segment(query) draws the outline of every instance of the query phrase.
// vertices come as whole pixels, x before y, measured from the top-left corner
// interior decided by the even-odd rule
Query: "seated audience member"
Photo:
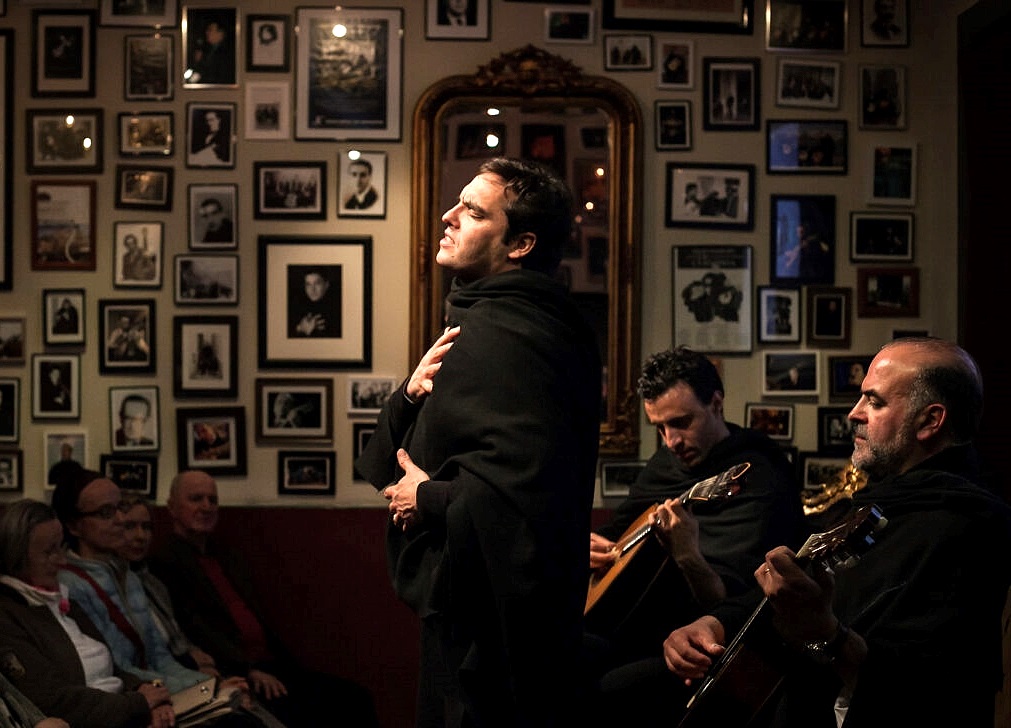
[[[995,694],[1001,683],[1001,615],[1011,578],[1011,508],[980,485],[978,461],[972,442],[978,430],[983,404],[983,383],[977,364],[967,352],[951,342],[926,337],[899,339],[885,345],[874,358],[861,385],[860,398],[848,415],[854,430],[853,464],[868,474],[868,484],[853,496],[853,507],[879,506],[887,523],[856,565],[832,573],[824,568],[802,569],[786,546],[775,547],[757,567],[755,577],[770,606],[772,619],[758,622],[758,635],[771,635],[790,652],[781,692],[752,725],[863,728],[867,726],[952,726],[993,727]],[[665,659],[675,682],[700,680],[747,616],[726,604],[671,634],[664,645]]]
[[[0,728],[71,728],[70,724],[59,718],[46,718],[35,705],[10,683],[8,679],[0,671]]]
[[[350,681],[307,670],[297,663],[266,623],[247,567],[241,556],[213,537],[219,514],[216,481],[204,471],[183,471],[173,479],[167,504],[174,532],[150,555],[150,569],[169,589],[177,617],[186,634],[211,654],[222,672],[246,676],[252,690],[268,709],[292,728],[312,727],[333,724],[338,710],[340,725],[355,728],[379,725],[372,699],[365,689]]]
[[[630,589],[632,593],[603,595],[587,616],[587,646],[600,671],[601,711],[604,721],[650,721],[663,716],[673,701],[667,692],[654,693],[653,678],[668,679],[661,657],[663,642],[672,630],[698,617],[723,600],[753,589],[752,571],[768,550],[781,543],[798,545],[804,532],[803,514],[794,468],[780,447],[766,435],[724,420],[724,385],[714,364],[702,354],[680,347],[652,355],[645,364],[637,385],[648,420],[658,429],[662,443],[619,506],[613,519],[590,536],[589,565],[599,574],[616,563],[615,541],[651,506],[659,503],[654,528],[661,544],[644,544],[641,548],[654,548],[657,567],[645,571],[640,584],[631,580],[633,565],[629,562],[624,573],[610,583],[609,590]],[[679,499],[691,485],[724,473],[742,462],[750,466],[734,483],[740,490],[728,496],[721,492],[685,505]],[[630,606],[614,624],[600,625],[593,610],[605,608],[604,598]],[[646,559],[646,553],[641,551],[632,558]]]
[[[68,600],[66,588],[58,583],[58,572],[64,562],[63,529],[52,508],[42,502],[26,499],[9,504],[0,518],[0,648],[4,653],[0,669],[27,696],[49,714],[66,720],[76,728],[136,728],[169,726],[172,715],[168,690],[119,672],[99,633],[77,604]]]

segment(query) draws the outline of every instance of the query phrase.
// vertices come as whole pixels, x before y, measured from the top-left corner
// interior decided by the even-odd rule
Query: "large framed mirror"
[[[411,296],[410,301],[410,358],[416,363],[442,329],[444,299],[450,284],[434,261],[443,229],[441,214],[454,204],[461,188],[472,178],[482,159],[502,155],[536,159],[557,168],[571,184],[576,202],[575,232],[559,273],[596,328],[605,363],[600,448],[601,457],[636,456],[639,445],[639,419],[635,380],[639,367],[639,215],[642,115],[635,98],[626,88],[608,78],[586,75],[568,60],[530,45],[493,59],[472,75],[449,76],[433,84],[422,94],[413,115]]]

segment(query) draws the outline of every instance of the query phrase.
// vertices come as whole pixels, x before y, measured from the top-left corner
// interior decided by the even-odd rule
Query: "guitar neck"
[[[692,486],[679,497],[683,505],[688,506],[691,501],[712,500],[718,494],[728,490],[728,495],[736,491],[739,486],[737,482],[746,470],[750,469],[750,463],[740,463],[718,474],[700,481]]]

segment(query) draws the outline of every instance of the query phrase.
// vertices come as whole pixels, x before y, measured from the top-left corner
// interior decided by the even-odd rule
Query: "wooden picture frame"
[[[839,406],[818,406],[817,411],[817,449],[820,454],[846,456],[851,455],[853,450],[853,426],[848,417],[851,408]]]
[[[291,236],[261,235],[258,240],[258,290],[275,292],[270,296],[260,296],[258,302],[258,360],[260,368],[339,369],[367,369],[371,366],[372,344],[372,238],[368,236]]]
[[[605,34],[603,38],[604,44],[604,71],[647,71],[653,69],[653,51],[652,36],[647,34]]]
[[[852,355],[828,356],[829,397],[830,401],[844,401],[854,403],[860,398],[862,382],[874,357],[873,353],[864,355]]]
[[[554,7],[546,7],[544,11],[544,32],[543,39],[545,43],[586,44],[594,44],[595,14],[592,9],[574,9]]]
[[[290,71],[291,41],[291,16],[282,14],[246,14],[246,72],[269,73],[286,73]]]
[[[157,496],[158,455],[102,453],[100,457],[100,472],[107,478],[111,480],[123,490],[138,493],[154,503]]]
[[[846,120],[802,120],[798,119],[782,120],[768,120],[766,127],[766,170],[768,174],[828,174],[845,175],[848,170],[848,125]]]
[[[766,0],[766,50],[774,52],[778,51],[818,53],[845,53],[847,49],[847,35],[848,15],[847,0]]]
[[[46,346],[84,346],[86,342],[86,291],[82,288],[70,289],[42,289],[42,315],[43,341]]]
[[[234,250],[238,248],[238,184],[191,184],[188,188],[189,231],[188,236],[188,245],[191,250]]]
[[[695,40],[678,38],[659,41],[657,60],[658,67],[657,76],[657,89],[681,91],[694,89],[695,83]]]
[[[698,163],[668,162],[666,166],[665,227],[701,228],[746,231],[754,228],[755,165],[746,164]]]
[[[254,219],[325,220],[327,216],[327,165],[325,161],[313,162],[284,161],[280,162],[254,162]]]
[[[113,286],[120,289],[151,288],[160,289],[162,285],[164,238],[164,223],[160,221],[140,222],[117,221],[114,225],[114,255]]]
[[[910,25],[908,0],[859,0],[861,11],[861,45],[865,47],[908,47],[910,43]]]
[[[235,398],[238,391],[238,316],[174,316],[173,321],[174,383],[173,393],[177,399],[194,398]]]
[[[235,144],[237,105],[233,103],[205,103],[189,102],[187,106],[187,144],[186,167],[191,168],[209,168],[230,169],[235,167]]]
[[[766,351],[762,353],[762,397],[815,397],[820,393],[822,376],[820,358],[817,351],[801,350],[792,350],[788,351]]]
[[[446,0],[426,0],[426,13],[425,38],[431,40],[488,40],[490,36],[490,0],[468,0],[464,4],[464,13],[455,13],[452,2]]]
[[[804,284],[833,285],[835,281],[836,223],[836,199],[834,195],[772,194],[771,198],[770,233],[770,284],[775,285],[800,285]]]
[[[385,403],[398,388],[399,382],[395,377],[350,377],[348,381],[347,402],[349,416],[374,416],[380,413]]]
[[[239,299],[239,274],[240,256],[236,254],[182,254],[174,256],[174,303],[179,306],[196,305],[202,306],[215,305],[237,306]]]
[[[850,213],[850,261],[855,263],[878,262],[912,262],[914,255],[914,213],[854,211]]]
[[[746,427],[762,432],[771,439],[786,442],[792,441],[794,437],[795,407],[791,404],[773,404],[762,402],[751,402],[746,404],[744,421]]]
[[[857,267],[857,312],[859,317],[867,318],[878,317],[919,317],[919,268],[913,266],[867,267]]]
[[[119,151],[120,155],[138,157],[146,156],[166,158],[172,156],[174,149],[174,114],[170,112],[136,112],[136,113],[118,113]]]
[[[237,84],[237,53],[239,33],[239,12],[236,7],[208,6],[193,6],[187,5],[182,7],[182,38],[184,53],[184,61],[182,73],[182,85],[184,89],[236,88]]]
[[[98,301],[99,335],[100,339],[99,372],[103,374],[152,374],[156,372],[157,350],[156,321],[156,300],[152,298],[133,299],[104,299]]]
[[[25,362],[25,318],[21,316],[0,316],[0,366],[23,366]]]
[[[1,377],[0,382],[0,444],[7,446],[20,441],[21,389],[21,379],[13,377]]]
[[[258,443],[283,442],[299,442],[330,443],[333,439],[333,378],[284,378],[260,377],[255,380],[255,407],[256,439]]]
[[[340,156],[338,191],[338,217],[350,217],[382,219],[386,217],[387,184],[387,156],[385,152],[361,151],[356,149]]]
[[[333,496],[336,491],[336,453],[332,450],[279,450],[278,455],[278,496],[298,495],[303,496]]]
[[[84,270],[91,271],[96,269],[95,218],[97,184],[95,180],[31,180],[31,218],[32,270]]]
[[[884,142],[870,146],[870,161],[873,172],[870,179],[869,204],[888,206],[914,206],[916,201],[917,146],[913,141],[890,143]]]
[[[89,434],[86,428],[66,426],[44,430],[42,434],[42,445],[45,461],[46,485],[50,488],[55,485],[52,477],[62,469],[58,464],[76,462],[78,466],[89,467]]]
[[[0,166],[0,234],[4,235],[0,247],[0,291],[8,291],[13,289],[13,218],[12,214],[13,198],[13,153],[14,123],[13,119],[14,77],[14,30],[3,28],[0,32],[0,152],[3,162]],[[4,356],[0,352],[0,362],[4,361]]]
[[[300,30],[296,47],[296,139],[373,140],[399,141],[401,137],[403,50],[403,8],[297,8],[296,23]],[[363,68],[351,67],[344,71],[323,68],[322,59],[338,56],[342,52],[367,59]],[[338,22],[350,29],[346,38],[335,38],[329,30]],[[318,82],[322,75],[327,75],[327,84]]]
[[[12,448],[1,448],[0,453],[0,493],[22,493],[24,486],[23,463],[23,450]]]
[[[247,474],[247,444],[245,408],[241,406],[214,407],[203,406],[199,407],[179,407],[176,411],[178,470],[201,469],[214,476],[243,476]]]
[[[806,346],[814,348],[849,348],[852,335],[852,289],[848,287],[816,286],[807,286],[805,290],[806,294],[807,329]]]
[[[655,3],[648,6],[631,0],[603,0],[602,26],[607,29],[632,30],[646,30],[652,32],[673,32],[751,35],[753,31],[754,15],[754,0],[733,0],[729,2],[687,5],[682,3],[665,3],[659,6]]]
[[[128,101],[168,101],[174,97],[174,81],[173,70],[175,63],[174,35],[158,33],[153,35],[129,35],[124,40],[125,69],[124,74],[124,98]]]
[[[605,461],[601,462],[600,480],[601,484],[601,497],[606,498],[623,498],[628,496],[631,488],[647,465],[646,461]]]
[[[655,145],[657,151],[687,151],[692,149],[692,125],[691,104],[690,100],[656,100],[655,104],[655,126],[656,132]]]
[[[749,58],[704,57],[703,62],[703,128],[707,131],[738,131],[759,130],[761,121],[760,58]]]
[[[81,358],[79,354],[43,354],[37,353],[32,355],[32,420],[80,420],[81,386],[81,375],[80,368]]]
[[[901,130],[907,127],[906,107],[906,66],[896,64],[882,65],[861,64],[859,68],[859,125],[860,129]]]
[[[94,10],[46,10],[34,9],[32,16],[31,95],[35,97],[95,97],[95,63],[96,15]]]
[[[116,187],[115,208],[120,209],[132,209],[158,211],[168,211],[172,210],[174,167],[160,166],[127,165],[123,164],[116,167]]]
[[[109,388],[110,447],[113,453],[159,451],[161,442],[159,388],[155,386],[115,386]]]
[[[824,110],[835,110],[840,108],[840,97],[842,66],[840,61],[817,61],[806,59],[782,58],[778,61],[775,105],[782,107],[806,108]]]
[[[757,325],[757,339],[760,344],[801,344],[802,303],[800,286],[758,286],[756,306],[758,316]]]
[[[103,110],[99,108],[58,110],[30,109],[26,111],[26,124],[28,147],[26,155],[26,170],[28,174],[100,174],[103,169],[104,136],[103,131]]]
[[[752,306],[753,246],[741,245],[675,245],[672,249],[672,340],[703,353],[714,354],[729,354],[750,353],[752,349]]]
[[[274,82],[245,82],[245,126],[244,137],[248,140],[288,140],[291,136],[291,85],[289,81],[278,81]]]
[[[152,3],[151,7],[157,7],[161,12],[151,12],[147,3],[121,3],[114,0],[100,0],[100,24],[104,26],[121,27],[131,27],[146,26],[158,28],[168,28],[177,25],[177,6],[175,2]]]

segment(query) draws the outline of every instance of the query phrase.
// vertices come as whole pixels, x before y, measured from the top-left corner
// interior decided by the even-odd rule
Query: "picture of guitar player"
[[[724,384],[714,364],[701,353],[679,347],[654,354],[646,361],[637,384],[649,422],[657,427],[663,442],[615,511],[614,518],[590,536],[589,559],[594,581],[607,574],[609,586],[586,615],[585,645],[598,683],[602,724],[636,725],[640,719],[669,714],[670,706],[678,707],[680,697],[668,694],[643,696],[638,689],[641,670],[666,669],[655,659],[665,638],[674,629],[700,616],[715,604],[753,588],[753,569],[769,549],[781,543],[800,545],[805,534],[794,468],[779,445],[764,434],[724,420]],[[735,494],[685,506],[677,498],[702,480],[722,474],[743,462],[749,465]],[[657,538],[646,538],[633,558],[620,564],[614,545],[640,518],[652,523]],[[622,569],[622,573],[608,574],[609,569]]]

